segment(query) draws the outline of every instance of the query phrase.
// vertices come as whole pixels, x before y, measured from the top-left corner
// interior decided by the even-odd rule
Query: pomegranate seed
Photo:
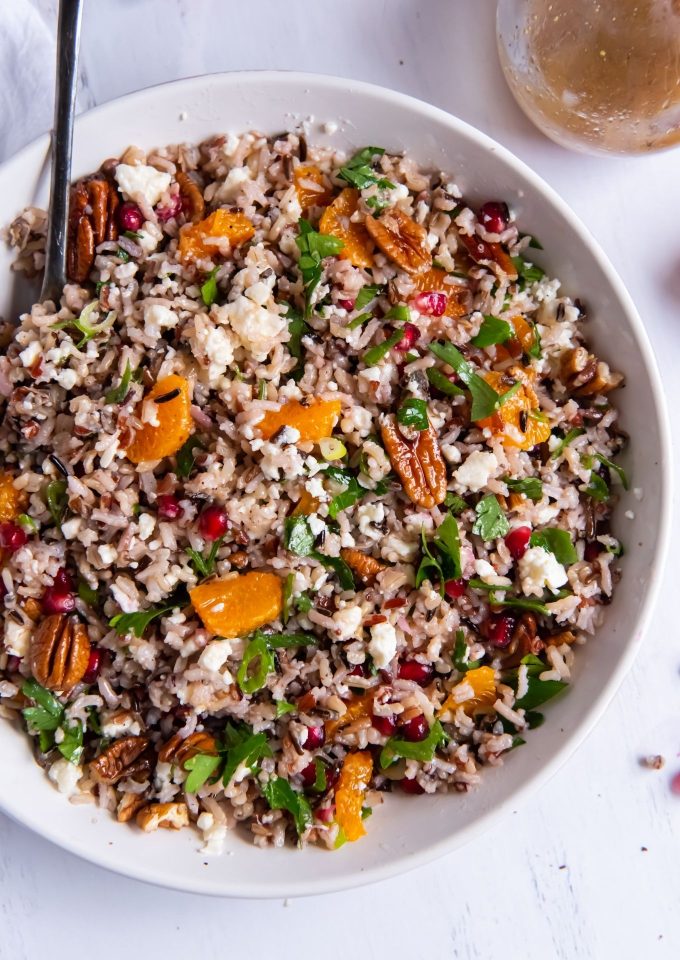
[[[84,683],[89,685],[95,682],[99,674],[102,664],[102,651],[97,648],[92,648],[90,652],[88,663],[85,673],[82,678]]]
[[[433,674],[433,667],[429,664],[424,664],[415,660],[409,660],[399,664],[398,675],[399,678],[413,681],[421,686],[425,686],[431,681]]]
[[[178,216],[182,209],[182,198],[179,193],[172,196],[169,204],[165,205],[159,205],[155,210],[156,215],[161,222],[166,222],[171,219]]]
[[[410,301],[411,305],[421,313],[425,315],[438,317],[443,315],[446,310],[448,302],[448,297],[445,293],[434,291],[425,291],[418,294]]]
[[[394,349],[403,352],[409,351],[416,342],[420,335],[420,330],[413,324],[408,322],[404,324],[403,329],[402,337],[395,345]]]
[[[62,592],[73,592],[74,588],[72,577],[65,568],[60,568],[57,572],[53,579],[53,586]]]
[[[355,301],[350,299],[338,299],[338,305],[342,308],[349,312],[354,311]]]
[[[25,530],[20,526],[10,521],[6,522],[0,523],[0,547],[4,548],[14,553],[27,543],[28,536]]]
[[[76,603],[74,594],[57,588],[53,586],[46,589],[42,599],[42,603],[43,611],[48,614],[57,614],[70,613],[75,609]]]
[[[424,789],[415,778],[403,778],[399,783],[404,792],[411,795],[420,795],[424,793]]]
[[[309,750],[321,747],[325,741],[325,731],[323,726],[316,726],[312,727],[307,727],[307,737],[303,745],[305,749]]]
[[[584,552],[584,559],[589,562],[595,561],[598,557],[602,549],[600,544],[596,541],[592,541],[586,544]]]
[[[531,528],[527,526],[522,526],[511,529],[505,537],[505,543],[510,553],[515,560],[519,560],[524,555],[528,548],[531,535]]]
[[[225,534],[229,525],[229,521],[225,510],[216,503],[205,508],[202,512],[199,518],[199,528],[200,532],[205,539],[211,541],[217,540]]]
[[[387,601],[383,604],[384,609],[394,609],[402,607],[406,604],[406,597],[397,597]]]
[[[129,231],[136,232],[141,228],[144,222],[144,217],[140,209],[136,203],[128,201],[123,203],[119,209],[118,214],[118,219],[120,227],[125,231]]]
[[[157,503],[158,513],[161,518],[171,520],[179,519],[184,513],[183,509],[180,505],[176,497],[170,494],[162,494],[157,497]]]
[[[402,733],[405,739],[412,742],[416,742],[424,740],[427,736],[429,732],[428,725],[424,715],[420,714],[413,718],[402,727]]]
[[[497,234],[501,233],[507,228],[510,218],[509,210],[507,204],[501,201],[489,201],[480,208],[479,215],[479,220],[486,230],[492,233]]]
[[[315,812],[316,819],[324,823],[330,823],[334,818],[334,809],[332,806],[318,809]]]
[[[444,586],[445,592],[448,597],[453,599],[461,597],[465,594],[466,586],[465,580],[461,579],[451,579],[453,580],[446,581]]]
[[[355,666],[348,672],[348,676],[354,676],[361,677],[365,678],[367,676],[366,669],[365,665],[360,664]]]
[[[507,646],[511,640],[515,625],[515,618],[507,614],[500,614],[490,618],[488,630],[488,639],[492,642],[494,646],[501,649]]]
[[[397,728],[396,717],[394,714],[384,716],[380,716],[373,714],[372,717],[372,724],[380,733],[387,737],[391,736]]]
[[[312,761],[302,770],[300,774],[305,787],[311,787],[315,783],[316,777],[316,766],[314,761]]]

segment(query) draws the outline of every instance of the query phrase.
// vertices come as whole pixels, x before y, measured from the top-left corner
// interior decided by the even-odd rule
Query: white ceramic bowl
[[[645,497],[640,502],[628,493],[618,510],[616,527],[627,547],[623,579],[597,638],[580,651],[574,688],[547,709],[547,720],[501,768],[486,770],[482,787],[469,794],[416,798],[394,795],[372,816],[366,838],[332,853],[315,849],[262,851],[234,835],[221,859],[199,854],[199,838],[191,831],[144,835],[89,806],[72,806],[57,794],[33,759],[24,735],[0,720],[0,754],[3,758],[0,808],[28,827],[83,858],[132,877],[187,891],[243,897],[278,897],[322,893],[363,884],[421,865],[460,846],[548,779],[582,741],[606,707],[635,655],[653,602],[667,540],[670,495],[668,430],[657,370],[644,329],[626,290],[592,237],[565,204],[540,178],[495,142],[447,113],[398,93],[353,81],[308,75],[263,72],[206,76],[148,89],[93,110],[76,123],[73,177],[88,173],[132,143],[146,147],[200,139],[217,132],[255,128],[272,134],[306,121],[310,140],[350,148],[373,144],[409,152],[419,163],[452,172],[471,201],[505,197],[516,211],[521,228],[539,236],[546,250],[535,257],[550,273],[561,277],[568,293],[582,297],[590,309],[589,335],[596,351],[626,373],[627,387],[616,395],[624,426],[632,437],[626,465]],[[24,204],[45,202],[47,137],[43,137],[0,168],[0,224],[8,223]],[[9,282],[9,254],[0,254],[0,312],[27,306],[29,294],[22,284]],[[323,131],[326,120],[339,124],[333,136]],[[623,518],[626,510],[634,510],[634,519]]]

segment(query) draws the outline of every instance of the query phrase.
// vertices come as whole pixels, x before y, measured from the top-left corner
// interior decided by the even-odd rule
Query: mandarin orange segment
[[[308,516],[316,512],[320,504],[320,500],[314,497],[305,489],[302,493],[292,513],[293,516],[301,515]]]
[[[189,591],[192,605],[206,628],[213,633],[226,638],[233,638],[245,635],[277,618],[281,614],[283,603],[283,587],[281,578],[273,573],[253,571],[219,580],[214,580],[196,587]]]
[[[327,206],[333,200],[333,190],[327,179],[318,167],[312,164],[301,164],[294,171],[294,182],[298,200],[303,211],[312,206]]]
[[[264,417],[257,425],[264,439],[269,440],[282,426],[287,426],[297,429],[300,434],[300,441],[318,442],[330,436],[334,426],[341,413],[341,400],[330,400],[314,399],[308,406],[296,400],[290,401],[281,406],[279,410],[266,412]]]
[[[531,349],[535,346],[536,336],[533,326],[521,315],[511,317],[510,322],[513,327],[524,352],[529,353]]]
[[[331,740],[337,731],[343,727],[348,725],[359,719],[362,719],[371,715],[373,700],[373,693],[369,692],[358,696],[348,703],[346,713],[337,719],[326,721],[325,726],[326,737]]]
[[[435,291],[445,293],[448,299],[444,315],[455,318],[467,314],[470,309],[470,289],[465,285],[454,285],[443,282],[447,276],[447,272],[441,268],[433,267],[424,273],[412,275],[414,286],[416,292]]]
[[[496,686],[494,670],[490,667],[486,666],[467,671],[462,681],[453,688],[439,712],[439,716],[449,711],[454,714],[459,707],[463,707],[465,713],[470,714],[478,710],[482,710],[492,706],[496,699]],[[456,694],[468,686],[473,689],[473,696],[460,700]]]
[[[527,450],[547,440],[551,432],[550,424],[541,420],[538,399],[531,385],[530,379],[526,372],[514,367],[508,372],[522,383],[520,389],[512,396],[495,412],[491,416],[477,422],[481,429],[487,428],[507,446]],[[482,376],[499,395],[509,389],[505,375],[497,371],[487,371]]]
[[[143,406],[147,401],[164,400],[156,404],[156,414],[157,424],[143,423],[126,450],[128,459],[134,463],[158,460],[176,453],[188,439],[193,430],[193,420],[191,414],[191,401],[188,381],[184,377],[172,374],[159,380],[136,409],[136,416],[141,419]]]
[[[232,248],[240,245],[253,237],[255,230],[253,225],[243,213],[230,211],[223,209],[219,209],[206,218],[193,225],[183,227],[180,232],[179,245],[179,254],[182,259],[193,259],[210,258],[219,250],[216,246],[204,242],[206,239],[224,237],[228,239]]]
[[[348,841],[355,841],[366,833],[364,828],[361,814],[366,790],[371,778],[373,769],[373,763],[371,755],[367,750],[348,754],[343,763],[335,793],[336,820]]]
[[[23,491],[17,490],[14,484],[14,478],[11,474],[4,472],[0,472],[0,522],[5,522],[14,520],[26,507],[28,500],[27,494]]]
[[[354,222],[350,219],[357,210],[360,195],[358,190],[346,187],[324,211],[321,217],[319,225],[319,233],[335,236],[343,241],[344,247],[339,254],[340,258],[348,259],[354,266],[368,268],[373,266],[373,243],[363,224]]]

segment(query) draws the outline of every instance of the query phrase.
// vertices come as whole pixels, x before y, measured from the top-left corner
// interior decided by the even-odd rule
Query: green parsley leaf
[[[84,732],[83,725],[78,719],[72,726],[62,726],[63,736],[62,740],[57,744],[57,748],[61,755],[70,762],[75,765],[79,764],[84,750],[83,743]]]
[[[538,282],[545,276],[545,272],[538,266],[525,260],[523,256],[515,256],[511,258],[517,271],[520,281],[524,281],[519,286],[525,286],[530,283]]]
[[[47,485],[45,494],[47,506],[54,522],[55,526],[60,530],[68,508],[67,485],[67,481],[62,479],[52,481]]]
[[[431,552],[426,538],[425,529],[421,527],[421,541],[422,557],[416,574],[415,583],[416,588],[419,588],[425,580],[429,580],[432,584],[439,583],[441,591],[443,596],[444,582],[444,578],[441,566],[436,556]]]
[[[383,147],[368,146],[357,152],[347,163],[339,169],[338,177],[360,190],[364,189],[375,184],[381,189],[394,189],[394,184],[384,178],[373,169],[372,165],[374,157],[383,155],[385,151]]]
[[[397,419],[399,423],[405,426],[410,426],[419,431],[427,430],[429,424],[427,402],[423,399],[412,397],[408,397],[402,403],[397,412]]]
[[[127,360],[125,369],[119,384],[107,392],[105,396],[105,404],[119,404],[123,403],[127,395],[132,375],[132,371],[129,360]]]
[[[216,277],[219,267],[219,266],[212,270],[205,281],[200,288],[201,297],[206,307],[210,307],[216,300],[218,291]]]
[[[512,585],[504,585],[492,584],[478,578],[472,578],[467,581],[468,586],[478,590],[481,590],[490,593],[497,591],[504,592],[512,589]]]
[[[326,790],[327,784],[326,767],[323,761],[318,757],[314,759],[315,773],[315,779],[312,788],[315,792],[323,794]]]
[[[78,586],[78,595],[81,600],[89,606],[96,607],[99,601],[98,591],[90,586],[86,581],[80,579]]]
[[[242,692],[248,695],[257,692],[265,686],[268,675],[275,670],[274,656],[264,635],[258,631],[253,636],[245,649],[242,660],[237,673],[237,681]]]
[[[359,315],[352,320],[347,324],[347,329],[353,330],[359,327],[364,323],[372,318],[372,314],[368,312]]]
[[[539,502],[543,496],[543,485],[541,479],[537,477],[530,477],[519,479],[514,479],[506,477],[503,480],[510,490],[524,495],[534,502]]]
[[[275,713],[277,719],[291,712],[295,712],[297,708],[296,705],[285,700],[276,701],[276,715]]]
[[[598,453],[597,452],[594,456],[601,464],[617,474],[624,489],[629,490],[629,482],[625,470],[603,455]]]
[[[37,522],[27,514],[23,513],[16,516],[16,523],[29,535],[33,535],[38,532],[39,526]]]
[[[495,599],[492,605],[503,608],[509,608],[525,610],[546,615],[551,615],[546,606],[542,601],[519,597],[511,597],[507,596],[502,600]],[[557,599],[557,596],[551,599]]]
[[[331,466],[325,469],[325,474],[336,483],[343,485],[345,489],[331,500],[329,507],[329,517],[334,520],[340,512],[353,505],[370,491],[363,487],[348,469]]]
[[[442,393],[447,396],[462,396],[466,392],[452,382],[448,377],[435,367],[431,367],[426,370],[427,378],[431,385]]]
[[[312,812],[308,801],[304,796],[294,791],[287,779],[276,777],[261,785],[261,791],[271,809],[286,809],[293,817],[298,835],[302,835],[312,822]]]
[[[595,470],[591,470],[590,477],[588,485],[584,489],[586,495],[599,502],[606,502],[610,496],[610,491],[604,478],[598,474]]]
[[[122,636],[133,634],[140,639],[152,621],[168,613],[177,607],[170,605],[130,613],[122,613],[115,616],[109,620],[109,626],[115,629],[116,633]]]
[[[295,606],[300,613],[308,613],[311,609],[313,605],[311,597],[305,592],[304,592],[298,596],[295,601]]]
[[[188,478],[191,474],[193,470],[195,462],[195,456],[194,451],[196,448],[205,449],[205,444],[198,434],[194,434],[188,439],[176,454],[177,473],[180,478]]]
[[[309,556],[312,552],[314,547],[315,537],[305,516],[298,515],[289,517],[285,520],[284,527],[284,547],[290,552],[300,557]]]
[[[532,329],[533,337],[533,342],[531,346],[527,351],[528,356],[535,359],[540,359],[542,350],[542,344],[540,334],[537,326],[535,322],[527,319],[527,322]]]
[[[39,745],[41,753],[45,753],[53,746],[55,730],[62,724],[64,716],[64,709],[60,702],[47,690],[32,679],[24,681],[21,690],[24,695],[35,702],[36,706],[25,708],[22,713],[30,733],[39,733]]]
[[[190,563],[198,577],[206,578],[211,575],[214,571],[218,552],[224,538],[224,535],[213,542],[205,556],[192,548],[187,548],[187,553],[190,559]]]
[[[52,324],[52,329],[62,329],[70,327],[74,328],[83,335],[80,340],[76,343],[76,348],[79,350],[95,337],[110,330],[113,325],[116,316],[115,312],[109,312],[105,318],[99,323],[92,324],[89,319],[92,313],[99,308],[99,300],[94,300],[85,307],[79,317]]]
[[[477,505],[475,509],[477,519],[473,526],[473,532],[481,537],[485,541],[493,540],[504,536],[509,530],[509,524],[495,495],[491,494],[483,498]]]
[[[187,793],[195,793],[200,790],[210,777],[215,774],[222,762],[220,755],[201,754],[197,754],[184,761],[183,768],[189,772],[189,776],[185,779],[184,788]]]
[[[534,710],[536,707],[540,706],[557,695],[568,685],[564,681],[548,680],[542,681],[535,676],[528,676],[527,681],[527,690],[523,697],[515,702],[514,709]],[[548,669],[544,664],[542,669]]]
[[[457,520],[449,513],[445,519],[436,530],[433,544],[439,550],[441,568],[445,580],[458,579],[462,576],[462,570],[460,550],[460,538]]]
[[[265,757],[272,757],[272,752],[267,742],[266,733],[254,734],[251,727],[244,723],[236,725],[228,721],[224,735],[226,762],[222,777],[223,786],[228,786],[239,766],[244,762],[254,774],[258,768],[260,760]]]
[[[529,247],[541,250],[545,249],[537,238],[530,234],[519,232],[519,239],[523,239],[529,237],[530,239]]]
[[[482,660],[470,661],[469,656],[470,649],[466,640],[464,631],[460,629],[456,631],[456,640],[453,653],[452,660],[455,669],[461,672],[466,672],[469,670],[477,668],[480,664]]]
[[[541,547],[554,555],[558,562],[566,566],[577,562],[578,557],[569,533],[565,530],[558,528],[547,528],[540,531],[535,531],[530,535],[530,547]]]
[[[319,640],[314,634],[308,633],[267,633],[263,635],[268,645],[274,649],[288,648],[318,644]]]
[[[417,760],[423,762],[428,762],[433,759],[437,748],[449,739],[439,721],[435,719],[426,738],[418,742],[414,742],[392,737],[387,741],[380,754],[380,769],[385,769],[398,757]]]
[[[483,348],[497,344],[501,344],[515,336],[514,330],[509,323],[501,319],[491,315],[485,315],[482,323],[477,335],[470,340],[471,344],[479,348]]]
[[[462,382],[466,385],[472,395],[471,420],[476,421],[481,420],[489,416],[496,410],[500,398],[494,389],[482,378],[475,373],[472,367],[465,359],[458,349],[451,343],[435,343],[429,345],[430,351],[441,360],[453,368]]]
[[[305,320],[311,315],[311,299],[314,291],[320,282],[322,271],[322,260],[327,257],[336,255],[344,248],[344,243],[340,238],[316,232],[308,221],[302,219],[298,220],[299,236],[295,239],[300,253],[298,264],[302,277],[305,290]]]
[[[397,329],[383,342],[367,350],[363,357],[363,360],[366,367],[370,367],[376,365],[403,337],[403,330]]]
[[[508,401],[522,388],[522,384],[519,380],[512,385],[509,389],[499,396],[498,404],[498,408],[502,407]]]
[[[563,452],[566,447],[571,444],[573,440],[585,433],[585,428],[571,428],[564,436],[551,454],[551,459],[557,459]]]
[[[34,679],[27,679],[22,684],[21,691],[27,698],[32,700],[37,704],[56,721],[56,726],[58,726],[64,713],[64,708],[56,697]]]
[[[350,568],[344,560],[340,556],[336,557],[332,557],[321,553],[317,551],[312,551],[311,556],[326,567],[332,569],[338,577],[340,585],[343,590],[354,590],[355,586],[354,577]]]
[[[291,572],[286,576],[283,587],[282,604],[282,621],[284,625],[288,622],[291,614],[292,598],[295,579],[295,574]]]
[[[444,502],[444,504],[454,516],[459,516],[467,507],[466,501],[460,496],[452,492],[447,492]]]
[[[384,285],[365,285],[359,292],[355,300],[354,309],[360,311],[382,294],[385,288]]]
[[[290,337],[286,345],[291,355],[298,360],[296,367],[288,374],[293,380],[298,381],[302,376],[304,372],[304,348],[302,344],[302,339],[305,334],[309,332],[308,326],[302,314],[294,308],[291,304],[287,304],[287,310],[284,316],[288,321],[288,328]]]

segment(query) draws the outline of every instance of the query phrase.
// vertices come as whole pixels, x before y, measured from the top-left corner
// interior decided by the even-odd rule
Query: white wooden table
[[[670,568],[643,652],[602,722],[570,762],[540,794],[482,838],[442,862],[381,885],[315,900],[264,903],[219,901],[167,892],[114,876],[69,856],[0,816],[0,958],[19,960],[47,955],[55,960],[87,953],[101,958],[207,956],[334,958],[344,957],[509,960],[675,958],[680,956],[680,873],[674,825],[680,830],[680,798],[669,791],[672,774],[680,770],[680,688],[675,570]],[[497,138],[544,176],[568,201],[600,241],[628,285],[650,332],[672,412],[680,405],[678,354],[680,331],[680,152],[629,160],[592,159],[568,153],[544,139],[521,114],[505,88],[495,55],[492,0],[248,0],[88,0],[84,21],[81,104],[84,108],[156,82],[212,71],[260,67],[302,69],[360,78],[402,90],[449,110]],[[5,0],[31,4],[43,16],[44,34],[32,28],[31,48],[42,52],[36,66],[25,53],[19,59],[15,83],[52,67],[42,59],[54,29],[56,0]],[[46,98],[36,96],[34,106],[0,143],[0,158],[47,128],[51,108]],[[658,773],[641,768],[641,756],[663,753],[667,766]]]

